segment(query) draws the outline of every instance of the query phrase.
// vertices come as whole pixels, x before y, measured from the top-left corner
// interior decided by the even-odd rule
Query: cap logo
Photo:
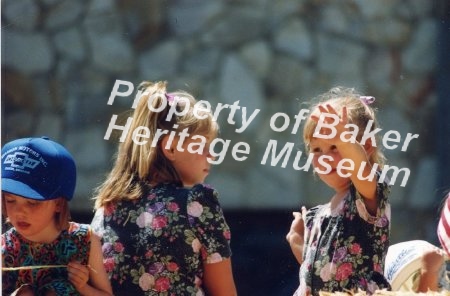
[[[39,161],[32,158],[28,153],[22,152],[16,152],[13,154],[11,154],[6,157],[4,161],[5,169],[6,170],[12,170],[21,172],[29,174],[31,169],[32,170],[40,163]],[[8,167],[5,166],[9,164],[10,166]]]

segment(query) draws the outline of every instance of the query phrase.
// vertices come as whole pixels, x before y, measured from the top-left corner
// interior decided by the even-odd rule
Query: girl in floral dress
[[[73,197],[76,181],[76,169],[74,160],[68,151],[61,145],[45,137],[40,138],[22,138],[7,143],[2,149],[2,213],[13,227],[2,234],[2,295],[111,295],[111,288],[102,261],[102,253],[100,241],[87,224],[70,222],[69,202]]]
[[[300,284],[294,295],[318,295],[320,291],[330,291],[363,290],[371,294],[377,289],[390,288],[389,284],[383,275],[384,261],[389,244],[390,208],[388,201],[388,185],[379,178],[384,157],[379,150],[375,137],[363,134],[373,131],[377,128],[374,111],[369,105],[375,98],[358,95],[353,89],[335,88],[319,97],[320,102],[312,108],[312,112],[304,126],[304,142],[309,153],[313,153],[313,166],[320,179],[335,191],[329,203],[306,210],[303,206],[301,212],[294,212],[294,218],[287,239],[295,256],[301,265],[299,274]]]
[[[114,167],[105,182],[97,189],[96,212],[92,225],[102,238],[104,264],[111,280],[115,295],[205,295],[236,295],[236,290],[231,269],[230,232],[219,203],[217,190],[202,183],[210,171],[210,161],[214,160],[209,151],[209,145],[217,135],[218,127],[207,105],[200,104],[189,94],[184,92],[166,93],[166,82],[143,82],[139,87],[137,104],[128,134],[119,148]]]

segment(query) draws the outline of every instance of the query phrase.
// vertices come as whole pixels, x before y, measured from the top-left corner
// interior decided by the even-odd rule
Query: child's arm
[[[112,295],[112,289],[110,283],[103,265],[103,258],[100,240],[96,234],[92,233],[91,238],[91,244],[89,260],[89,267],[88,267],[77,262],[69,262],[68,267],[69,280],[74,286],[81,295]]]
[[[302,217],[306,211],[305,207],[302,207],[302,213],[298,212],[293,212],[294,220],[292,221],[289,233],[285,236],[291,248],[292,252],[299,264],[302,264],[303,260],[304,236],[304,217]]]
[[[372,143],[370,141],[366,142],[364,146],[357,142],[353,143],[349,141],[347,142],[342,141],[340,137],[342,133],[349,130],[345,126],[348,122],[347,111],[346,107],[343,107],[339,123],[335,127],[337,132],[335,137],[327,140],[332,144],[335,145],[342,158],[350,160],[354,164],[354,168],[351,172],[350,180],[354,185],[357,191],[361,194],[364,199],[368,213],[375,214],[377,210],[376,190],[377,184],[377,180],[375,177],[370,180],[361,180],[358,176],[359,169],[364,161],[366,164],[361,175],[365,177],[371,174],[372,167],[369,160],[369,156],[373,151]],[[326,106],[320,106],[318,107],[321,113],[325,113],[339,115],[332,106],[327,104]],[[319,116],[312,115],[312,119],[319,122]],[[332,123],[332,119],[326,119],[326,123]]]
[[[203,279],[204,285],[209,295],[216,296],[232,296],[237,295],[237,293],[233,277],[231,264],[231,260],[232,259],[228,258],[216,263],[204,263],[204,275]]]
[[[440,271],[442,267],[445,262],[444,256],[440,250],[437,247],[436,249],[427,251],[422,255],[422,259],[421,274],[418,287],[418,292],[439,291],[439,281]]]

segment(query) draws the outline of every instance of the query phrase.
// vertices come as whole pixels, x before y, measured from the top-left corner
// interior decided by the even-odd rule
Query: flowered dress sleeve
[[[218,191],[205,185],[195,185],[187,203],[187,212],[189,221],[191,225],[193,241],[192,245],[200,249],[202,255],[202,259],[208,263],[216,263],[231,256],[230,241],[230,230],[224,216],[223,211],[218,200]]]
[[[2,259],[3,267],[16,267],[31,266],[35,267],[31,269],[6,271],[2,273],[2,291],[4,295],[8,295],[23,285],[30,285],[36,295],[44,295],[50,291],[54,292],[58,295],[79,295],[75,288],[68,280],[67,268],[65,266],[57,267],[60,265],[66,265],[72,261],[77,261],[85,265],[87,264],[90,252],[90,245],[91,231],[88,225],[71,222],[68,230],[63,230],[55,241],[48,243],[38,243],[32,242],[24,238],[13,228],[2,235]]]
[[[310,209],[306,215],[305,224],[305,246],[303,254],[304,261],[301,266],[299,276],[300,284],[295,295],[319,295],[319,291],[326,291],[330,292],[352,290],[363,290],[370,294],[379,289],[390,289],[390,285],[383,275],[384,261],[389,244],[390,210],[388,199],[389,189],[387,183],[377,183],[377,199],[378,205],[376,213],[370,214],[367,210],[362,196],[357,191],[353,184],[350,185],[349,192],[338,204],[331,207],[331,203],[324,204]]]
[[[391,213],[390,205],[388,199],[390,189],[389,185],[385,182],[377,183],[376,195],[378,204],[377,208],[377,212],[373,215],[368,212],[365,205],[364,200],[360,193],[358,192],[354,186],[351,186],[350,191],[351,191],[351,195],[355,197],[354,200],[357,212],[361,218],[367,222],[376,226],[381,227],[389,226],[389,224]],[[377,180],[379,177],[379,173],[377,173]]]

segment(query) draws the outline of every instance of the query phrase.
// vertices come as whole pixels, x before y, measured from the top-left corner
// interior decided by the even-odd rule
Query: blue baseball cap
[[[44,201],[63,197],[68,200],[72,199],[76,183],[76,168],[74,160],[71,154],[61,145],[51,140],[47,137],[39,138],[24,138],[15,140],[5,144],[1,151],[2,192],[3,191],[31,199]]]

